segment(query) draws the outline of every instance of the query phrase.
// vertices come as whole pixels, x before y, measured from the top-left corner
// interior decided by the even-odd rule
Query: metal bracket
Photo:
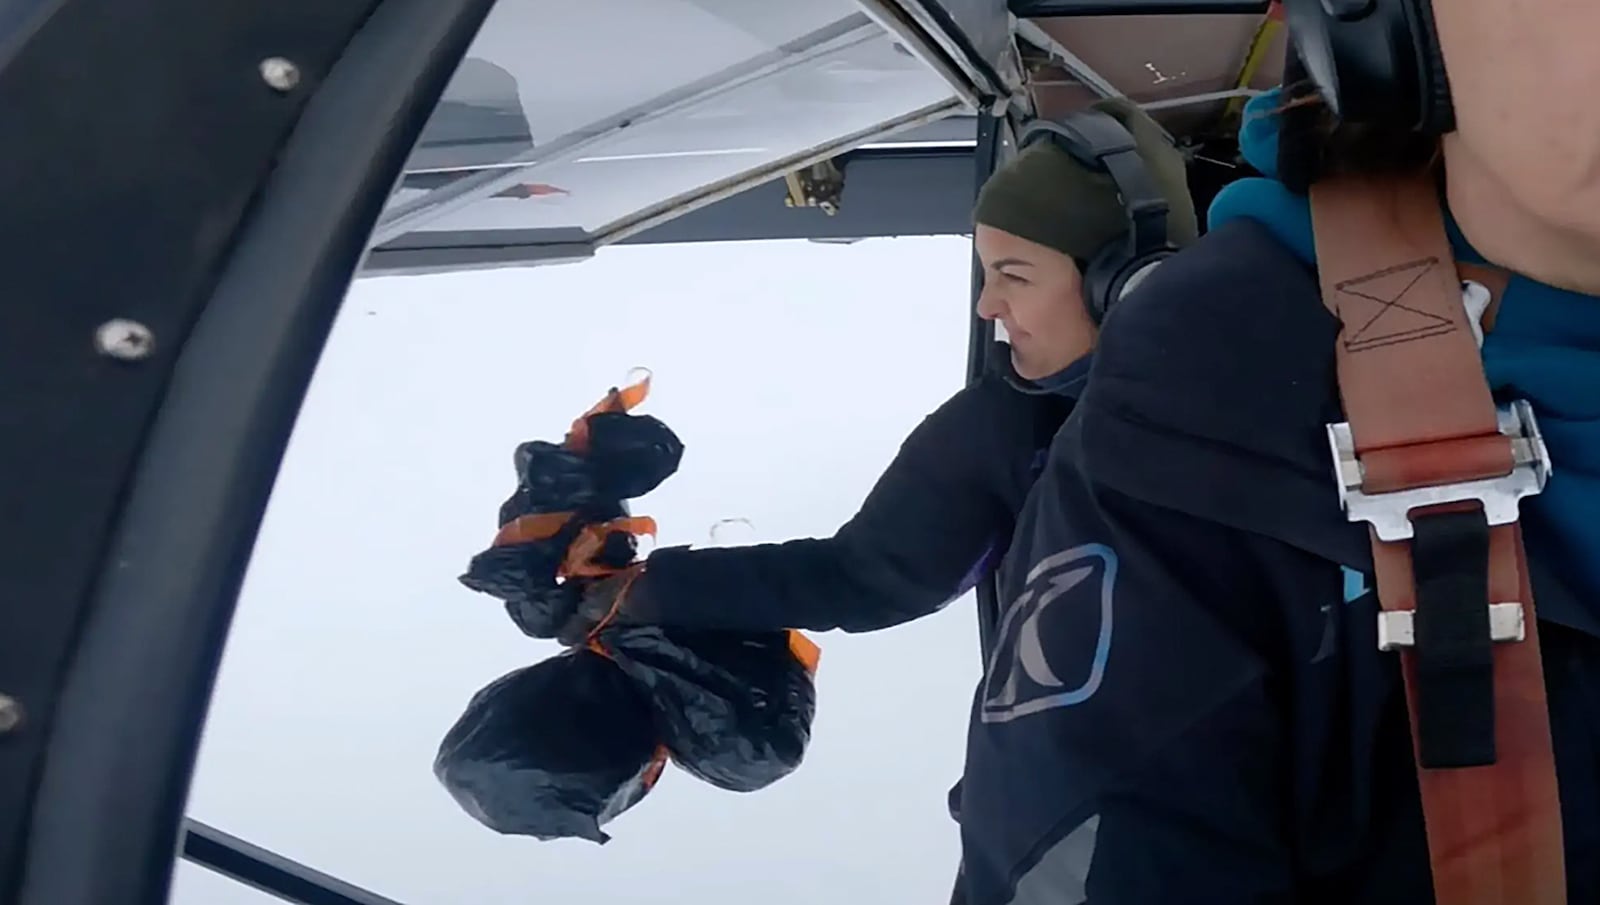
[[[1483,317],[1492,303],[1493,297],[1489,289],[1481,283],[1470,281],[1462,281],[1462,298],[1468,322],[1477,346],[1481,349],[1484,342]]]
[[[844,178],[842,170],[831,160],[825,160],[805,168],[787,173],[785,179],[788,191],[784,204],[789,207],[819,207],[827,216],[833,216],[841,209]]]
[[[1489,526],[1511,524],[1518,520],[1520,499],[1542,492],[1553,468],[1530,403],[1519,399],[1499,411],[1499,431],[1513,440],[1513,469],[1508,475],[1459,483],[1372,494],[1362,491],[1364,476],[1349,422],[1330,424],[1328,429],[1340,499],[1350,521],[1370,523],[1380,540],[1392,542],[1411,539],[1415,532],[1409,514],[1416,509],[1457,502],[1476,501],[1482,503]]]
[[[1379,612],[1378,617],[1378,649],[1385,652],[1415,646],[1414,610],[1394,610]],[[1525,618],[1523,604],[1515,602],[1505,602],[1488,605],[1488,625],[1491,641],[1499,643],[1511,643],[1524,641],[1525,635]]]

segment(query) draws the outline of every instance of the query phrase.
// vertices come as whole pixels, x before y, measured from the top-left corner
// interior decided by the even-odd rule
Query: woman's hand
[[[636,564],[605,578],[594,580],[584,589],[580,603],[576,611],[561,628],[557,636],[559,642],[568,647],[581,645],[602,628],[614,624],[628,624],[632,622],[627,604],[628,598],[644,571],[643,564]]]

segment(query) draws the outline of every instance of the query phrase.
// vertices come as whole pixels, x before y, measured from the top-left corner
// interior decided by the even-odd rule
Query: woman
[[[1600,220],[1600,105],[1576,86],[1600,77],[1591,39],[1600,32],[1600,3],[1452,0],[1431,5],[1457,126],[1439,139],[1347,129],[1320,100],[1269,96],[1254,102],[1241,140],[1250,162],[1270,178],[1243,182],[1215,199],[1208,237],[1166,263],[1104,323],[1088,388],[1053,446],[1002,571],[1000,650],[974,712],[961,807],[968,894],[971,903],[1428,903],[1435,895],[1405,691],[1395,655],[1378,650],[1369,529],[1346,520],[1334,485],[1325,424],[1343,420],[1334,366],[1336,339],[1360,333],[1364,324],[1330,315],[1318,287],[1317,236],[1307,199],[1274,178],[1442,166],[1443,200],[1458,261],[1487,261],[1513,273],[1481,347],[1490,385],[1502,399],[1527,398],[1540,416],[1556,471],[1544,493],[1522,504],[1559,787],[1566,889],[1560,890],[1560,851],[1524,850],[1557,866],[1525,882],[1557,889],[1496,888],[1513,863],[1450,864],[1454,851],[1435,852],[1445,875],[1478,870],[1472,902],[1600,902],[1600,613]],[[1279,128],[1286,112],[1318,120],[1310,133],[1294,132],[1279,166]],[[1365,5],[1424,23],[1430,10],[1422,0]],[[1406,315],[1388,293],[1369,317]],[[1290,5],[1292,29],[1313,14],[1314,1]],[[1428,821],[1436,840],[1451,832],[1448,818]]]
[[[972,588],[999,561],[1048,446],[1082,388],[1097,327],[1083,303],[1079,263],[1129,229],[1122,205],[1106,176],[1089,171],[1053,145],[1031,146],[985,183],[976,206],[975,245],[985,273],[978,315],[1002,324],[1009,339],[1009,361],[953,397],[914,429],[857,514],[830,538],[731,548],[657,550],[636,582],[628,574],[595,586],[580,613],[561,633],[568,643],[578,640],[612,609],[617,591],[627,586],[626,598],[614,618],[632,622],[754,631],[788,628],[861,632],[887,628],[931,613]],[[1181,155],[1138,107],[1120,101],[1104,107],[1128,127],[1169,204],[1169,237],[1179,246],[1194,240],[1196,227]]]

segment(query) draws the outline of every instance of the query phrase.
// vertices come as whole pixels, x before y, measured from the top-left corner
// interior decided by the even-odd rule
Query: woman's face
[[[1059,372],[1091,350],[1097,331],[1083,301],[1081,273],[1069,255],[980,223],[975,228],[974,243],[985,274],[977,308],[980,317],[1002,323],[1011,346],[1013,367],[1023,379],[1037,380]]]
[[[1459,127],[1444,143],[1452,207],[1469,239],[1490,257],[1513,267],[1522,258],[1552,268],[1579,266],[1583,257],[1600,268],[1600,103],[1593,93],[1600,84],[1600,0],[1432,0]]]

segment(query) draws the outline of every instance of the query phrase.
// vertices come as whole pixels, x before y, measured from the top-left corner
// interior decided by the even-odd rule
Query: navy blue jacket
[[[740,547],[700,549],[676,548],[654,552],[644,576],[629,595],[629,612],[637,621],[723,630],[758,631],[781,629],[872,631],[930,614],[973,587],[1001,561],[1050,441],[1066,418],[1082,379],[1070,380],[1061,393],[1023,393],[1002,373],[994,373],[957,393],[912,431],[859,510],[833,537]]]
[[[975,698],[960,805],[967,901],[972,905],[1361,903],[1428,903],[1433,897],[1398,663],[1378,650],[1367,534],[1338,508],[1324,425],[1340,419],[1332,356],[1338,324],[1321,304],[1314,273],[1256,221],[1238,220],[1221,226],[1157,271],[1106,319],[1087,388],[1053,445],[1001,572],[1002,620],[986,678]],[[1550,564],[1549,546],[1531,523],[1527,530],[1562,797],[1570,902],[1600,902],[1600,628]]]

